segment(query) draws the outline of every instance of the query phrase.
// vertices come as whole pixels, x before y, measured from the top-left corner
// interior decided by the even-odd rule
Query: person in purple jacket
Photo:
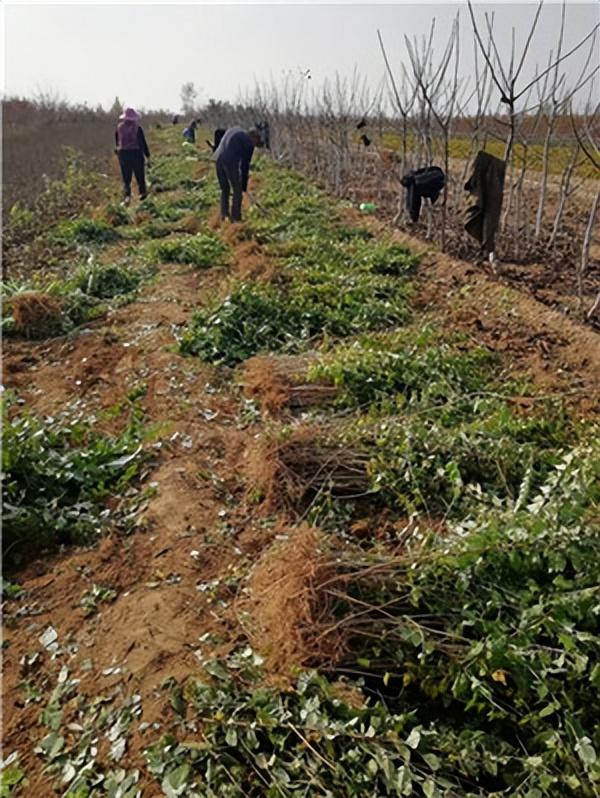
[[[216,172],[221,190],[221,220],[229,218],[233,221],[241,221],[242,192],[247,191],[249,168],[255,146],[262,147],[262,140],[259,132],[253,129],[246,131],[239,127],[233,127],[226,130],[213,156],[216,166]],[[229,208],[229,199],[232,193],[231,212]]]
[[[129,204],[131,197],[131,187],[132,177],[134,174],[138,185],[140,197],[143,201],[147,194],[145,178],[145,158],[150,160],[150,152],[142,128],[139,123],[140,115],[132,108],[126,108],[120,118],[115,132],[116,150],[119,161],[123,183],[124,197],[124,203]]]

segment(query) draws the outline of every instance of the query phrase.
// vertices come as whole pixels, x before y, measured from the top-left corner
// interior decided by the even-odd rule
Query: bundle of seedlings
[[[269,507],[304,510],[308,501],[319,495],[354,497],[374,496],[380,506],[386,506],[401,514],[426,511],[431,518],[461,517],[470,509],[506,500],[523,503],[545,480],[577,435],[560,407],[549,403],[539,412],[524,416],[498,400],[475,397],[462,408],[458,417],[455,408],[428,406],[426,410],[392,415],[370,414],[339,418],[328,423],[303,424],[271,430],[260,440],[249,456],[247,476],[254,489]]]
[[[200,268],[206,268],[226,263],[229,255],[229,250],[219,237],[210,231],[190,236],[180,236],[151,243],[146,246],[146,253],[149,260],[153,264],[168,263],[190,264]]]
[[[272,251],[281,254],[276,245],[305,240],[324,228],[331,228],[337,217],[337,210],[333,201],[297,173],[288,171],[278,173],[278,179],[261,189],[260,200],[265,213],[251,215],[248,223],[253,235],[259,243],[273,247]]]
[[[200,233],[203,226],[203,222],[198,216],[193,213],[187,214],[173,226],[173,231],[194,235]]]
[[[576,431],[566,417],[561,403],[549,403],[528,415],[522,415],[507,404],[493,399],[476,399],[471,404],[471,413],[457,418],[454,411],[442,407],[436,412],[430,409],[424,414],[391,416],[375,421],[368,418],[354,425],[346,434],[346,440],[363,439],[363,447],[370,455],[368,467],[372,490],[379,491],[384,502],[410,513],[425,510],[433,517],[462,517],[469,508],[494,505],[498,501],[510,500],[516,504],[526,502],[531,492],[539,488],[577,437]]]
[[[54,242],[69,247],[96,245],[100,246],[118,241],[120,234],[111,224],[100,220],[89,218],[80,218],[61,222],[53,229],[51,237]]]
[[[245,395],[250,398],[258,400],[262,411],[275,416],[285,408],[302,410],[333,401],[340,391],[337,387],[322,380],[308,379],[311,368],[318,358],[317,352],[308,352],[300,355],[256,356],[251,358],[243,364],[240,379]]]
[[[380,701],[367,702],[348,682],[331,682],[314,671],[305,671],[295,678],[291,690],[266,684],[261,657],[249,646],[223,660],[207,660],[204,667],[211,676],[210,681],[196,680],[185,685],[188,715],[202,724],[202,743],[191,740],[178,741],[174,734],[165,734],[144,752],[150,771],[168,794],[174,794],[172,784],[185,795],[227,798],[263,798],[267,796],[395,796],[476,796],[477,778],[487,768],[504,763],[503,750],[483,733],[472,742],[442,723],[435,734],[407,711],[393,713]]]
[[[130,224],[130,215],[128,209],[122,205],[116,202],[110,202],[98,209],[95,214],[99,220],[104,222],[114,227]]]
[[[329,608],[320,601],[324,593],[316,588],[334,574],[321,551],[321,532],[303,523],[298,527],[285,530],[285,534],[278,535],[279,539],[264,551],[250,573],[245,594],[237,603],[237,609],[252,646],[265,657],[270,674],[288,678],[292,668],[306,665],[315,659],[316,638],[329,615]],[[328,655],[332,657],[335,646],[334,634],[328,637]]]
[[[113,264],[102,265],[98,264],[91,264],[78,269],[73,278],[67,282],[67,286],[91,296],[103,299],[109,299],[134,292],[139,286],[142,280],[143,274],[130,268]]]
[[[600,439],[595,433],[592,444],[569,451],[525,504],[517,509],[508,501],[457,523],[443,540],[434,535],[416,540],[409,554],[390,559],[339,552],[330,564],[337,572],[316,589],[325,593],[320,602],[331,609],[331,620],[316,642],[332,634],[344,637],[345,649],[341,659],[323,662],[324,669],[359,678],[367,691],[385,701],[390,711],[408,710],[436,736],[446,723],[460,733],[466,751],[487,733],[497,741],[490,750],[503,751],[502,766],[483,770],[476,783],[487,794],[518,794],[533,774],[546,795],[595,796],[600,775],[596,752],[600,743],[597,720],[600,709],[600,617],[598,613],[598,584],[600,576]]]
[[[44,549],[51,549],[66,543],[82,543],[92,539],[109,523],[115,523],[119,513],[106,509],[106,497],[119,495],[137,475],[142,457],[141,453],[139,421],[135,417],[121,434],[110,436],[97,431],[94,426],[69,412],[42,420],[29,415],[13,415],[9,400],[3,408],[2,482],[4,502],[2,549],[5,563],[11,566],[21,563]]]
[[[15,295],[6,302],[6,310],[13,320],[12,328],[19,334],[31,338],[42,338],[60,334],[63,326],[63,311],[60,299],[50,294],[38,291],[27,291]]]
[[[135,225],[130,225],[120,230],[121,236],[128,241],[142,241],[149,238],[152,239],[164,238],[178,228],[172,228],[170,224],[159,219],[147,218],[137,220]]]
[[[152,158],[152,166],[149,172],[148,181],[153,193],[161,193],[187,187],[193,188],[199,180],[198,170],[201,166],[196,159],[186,159],[174,157],[170,154],[162,154]]]
[[[335,496],[361,496],[370,489],[367,469],[369,454],[362,446],[359,439],[353,447],[340,441],[340,435],[330,427],[302,424],[296,427],[275,430],[261,438],[247,454],[246,475],[254,496],[263,500],[265,507],[274,510],[300,511],[314,496],[325,493]]]
[[[598,746],[600,623],[597,608],[600,550],[600,449],[596,430],[593,444],[569,451],[528,504],[517,510],[507,502],[454,525],[444,539],[416,531],[403,556],[387,557],[368,555],[346,548],[327,556],[318,553],[318,533],[306,528],[263,556],[250,580],[251,592],[244,609],[250,612],[249,634],[269,662],[285,663],[276,650],[281,645],[292,666],[298,661],[317,665],[320,673],[302,672],[291,690],[271,688],[261,668],[264,657],[248,646],[224,660],[209,660],[203,665],[212,680],[187,685],[188,711],[200,720],[206,745],[179,743],[169,734],[146,752],[152,772],[219,795],[312,794],[350,795],[501,796],[595,798],[600,777]],[[277,605],[278,587],[284,595]]]
[[[468,347],[463,342],[451,341],[433,326],[420,324],[396,331],[363,335],[349,343],[342,343],[320,357],[307,371],[306,380],[317,385],[330,384],[336,388],[336,404],[346,407],[365,407],[377,404],[381,409],[408,405],[412,407],[439,406],[488,389],[494,357],[487,349]]]

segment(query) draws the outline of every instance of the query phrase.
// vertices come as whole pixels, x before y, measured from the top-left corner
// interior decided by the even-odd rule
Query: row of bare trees
[[[528,62],[544,5],[541,0],[534,10],[523,46],[517,47],[514,28],[509,48],[502,49],[492,13],[477,11],[468,3],[469,34],[463,34],[458,14],[442,39],[434,18],[425,36],[402,37],[400,53],[389,48],[383,32],[377,32],[385,78],[374,90],[357,71],[348,77],[334,76],[317,86],[304,72],[288,73],[282,81],[259,84],[223,113],[209,113],[203,117],[216,126],[253,122],[264,117],[271,122],[273,157],[306,171],[336,193],[356,201],[371,200],[401,228],[416,231],[404,208],[400,177],[414,168],[435,164],[442,167],[447,176],[443,197],[434,206],[426,204],[416,232],[448,252],[464,257],[477,257],[477,245],[465,235],[463,226],[466,201],[463,186],[476,152],[485,148],[507,162],[499,253],[502,260],[518,264],[542,264],[546,284],[572,285],[582,304],[600,275],[600,265],[592,254],[599,206],[598,189],[600,114],[598,95],[600,64],[599,25],[594,26],[580,41],[566,49],[567,7],[563,4],[555,43],[544,62],[533,69]],[[472,74],[464,76],[463,50],[472,48]],[[358,136],[366,130],[372,145],[365,147]],[[369,125],[358,132],[357,124],[365,118]],[[392,68],[400,54],[400,67]],[[579,67],[572,67],[577,53]]]

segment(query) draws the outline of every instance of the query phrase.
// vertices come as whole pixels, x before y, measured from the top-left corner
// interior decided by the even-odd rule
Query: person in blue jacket
[[[192,119],[192,122],[185,128],[183,132],[183,136],[184,140],[190,143],[195,144],[195,134],[197,126],[197,121]]]
[[[229,218],[233,221],[241,221],[242,194],[247,191],[250,164],[255,147],[262,147],[263,143],[259,132],[254,129],[247,131],[238,126],[227,129],[214,153],[213,158],[215,162],[217,176],[221,190],[221,220]],[[230,193],[232,196],[230,211],[229,202]]]

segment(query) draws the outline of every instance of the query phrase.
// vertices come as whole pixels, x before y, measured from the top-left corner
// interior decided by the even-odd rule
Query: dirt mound
[[[317,642],[324,618],[328,616],[328,609],[318,585],[328,578],[329,570],[320,551],[320,531],[303,524],[290,532],[287,540],[278,542],[266,550],[257,563],[249,581],[250,597],[240,602],[238,609],[248,613],[250,621],[247,629],[252,645],[265,656],[270,673],[281,676],[289,675],[291,667],[309,664],[318,655]],[[333,659],[336,639],[333,634],[327,637],[327,659]]]
[[[61,302],[57,298],[43,292],[26,292],[13,297],[10,301],[16,331],[21,334],[32,338],[46,337],[60,332],[62,320]]]

